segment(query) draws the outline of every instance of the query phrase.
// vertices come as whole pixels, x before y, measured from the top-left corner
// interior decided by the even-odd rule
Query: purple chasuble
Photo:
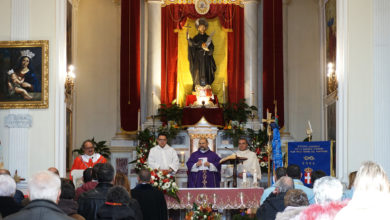
[[[208,152],[203,153],[199,150],[193,153],[192,153],[186,164],[187,164],[188,172],[188,188],[199,188],[203,187],[212,188],[219,188],[220,186],[221,177],[220,173],[221,169],[221,164],[220,166],[219,162],[221,158],[214,152],[210,150],[206,151]],[[201,157],[207,157],[207,161],[212,164],[217,168],[218,172],[210,172],[209,170],[203,171],[204,170],[200,170],[197,172],[191,172],[192,167],[197,163],[199,158],[203,158]]]

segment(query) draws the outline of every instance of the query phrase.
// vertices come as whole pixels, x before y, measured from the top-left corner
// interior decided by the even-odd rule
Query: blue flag
[[[320,141],[316,142],[288,142],[288,165],[293,164],[300,166],[302,174],[303,174],[301,179],[303,183],[307,186],[312,186],[311,175],[311,171],[321,170],[325,172],[329,177],[331,174],[331,141]]]
[[[283,167],[283,160],[282,155],[281,144],[279,128],[277,125],[278,124],[274,124],[273,128],[273,132],[272,149],[273,169],[274,170],[275,170],[280,167]]]

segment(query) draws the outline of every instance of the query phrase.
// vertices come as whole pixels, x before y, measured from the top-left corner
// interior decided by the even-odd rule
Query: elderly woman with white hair
[[[302,211],[300,215],[300,219],[324,219],[329,220],[333,219],[336,215],[342,208],[346,206],[348,201],[341,201],[343,193],[343,187],[340,181],[333,177],[329,176],[325,176],[315,181],[313,188],[315,203],[303,211]]]
[[[335,219],[352,219],[356,220],[363,219],[390,219],[390,212],[388,211],[388,207],[390,203],[390,185],[388,177],[385,172],[383,168],[379,165],[373,162],[369,161],[364,163],[359,169],[354,183],[355,190],[352,198],[347,206],[340,211],[337,215]]]
[[[16,189],[16,184],[14,180],[11,176],[7,175],[0,175],[0,213],[2,217],[5,217],[11,214],[18,212],[22,207],[18,204],[15,201],[13,197],[15,193]]]
[[[68,217],[62,210],[58,208],[57,204],[61,193],[60,187],[61,187],[60,177],[51,172],[46,170],[37,173],[32,176],[28,183],[28,187],[29,197],[31,201],[27,206],[20,211],[14,214],[7,217],[6,220],[11,220],[28,219],[33,220],[37,219],[44,220],[50,220],[54,219],[65,220],[72,220],[72,218]]]

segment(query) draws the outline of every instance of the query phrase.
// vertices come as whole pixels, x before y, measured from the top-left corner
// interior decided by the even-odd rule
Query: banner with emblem
[[[328,175],[334,175],[333,166],[333,158],[332,141],[319,141],[315,142],[288,142],[287,159],[287,165],[294,164],[300,166],[302,174],[302,182],[307,186],[312,186],[312,181],[311,174],[313,171],[320,170],[324,171]]]

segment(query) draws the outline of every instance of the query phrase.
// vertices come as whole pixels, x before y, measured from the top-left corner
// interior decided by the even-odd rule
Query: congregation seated
[[[23,192],[17,189],[16,190],[13,196],[13,197],[16,203],[17,203],[23,206],[22,203],[23,199],[24,201],[24,196]],[[10,170],[4,169],[0,169],[0,175],[7,175],[11,177],[11,175],[9,171]]]
[[[257,211],[256,215],[259,220],[264,220],[275,219],[277,213],[280,212],[284,211],[285,207],[284,200],[286,194],[288,190],[293,189],[294,189],[294,183],[292,179],[292,178],[285,176],[279,179],[276,183],[274,192],[271,193]]]
[[[120,186],[124,188],[129,196],[129,201],[127,205],[133,210],[135,211],[136,220],[137,219],[142,219],[142,212],[139,204],[136,200],[132,198],[130,186],[130,182],[128,178],[125,174],[121,172],[117,172],[114,179],[114,186]]]
[[[97,164],[92,167],[94,168],[88,168],[83,171],[83,184],[79,187],[76,190],[75,200],[77,201],[79,197],[82,193],[86,192],[95,188],[98,183],[97,176],[97,172],[99,168],[102,164],[100,163]]]
[[[294,164],[292,164],[288,166],[286,171],[288,176],[292,178],[294,182],[294,188],[303,190],[306,194],[309,200],[310,205],[315,203],[314,198],[313,190],[305,186],[304,185],[301,180],[302,175],[301,170],[299,166]]]
[[[86,219],[77,213],[78,207],[78,203],[74,200],[75,194],[75,190],[72,181],[61,180],[61,193],[60,198],[58,203],[58,207],[66,214],[71,217],[75,219],[81,220]]]
[[[7,175],[0,175],[0,213],[2,217],[5,217],[11,214],[18,212],[22,207],[20,204],[16,203],[16,202],[13,197],[15,193],[16,189],[16,184],[14,180],[11,176]]]
[[[348,199],[352,199],[353,194],[354,190],[354,182],[356,177],[357,171],[353,171],[355,172],[351,172],[348,177],[349,179],[349,184],[346,190],[344,191],[343,196],[343,200]]]
[[[325,172],[321,170],[315,170],[317,171],[313,171],[310,176],[311,176],[312,187],[314,187],[315,181],[325,176],[327,176]]]
[[[129,194],[125,188],[121,186],[114,186],[108,191],[107,196],[106,202],[100,208],[97,214],[97,220],[114,220],[118,219],[129,220],[142,220],[142,213],[138,214],[136,210],[130,205],[132,199],[131,199]]]
[[[284,204],[286,208],[285,208],[283,212],[279,212],[276,216],[276,220],[284,220],[299,219],[299,214],[305,209],[306,209],[309,204],[309,202],[307,196],[302,190],[298,189],[292,189],[288,190],[284,198]]]
[[[61,182],[59,176],[56,175],[49,171],[40,171],[32,176],[28,184],[28,190],[30,199],[30,203],[20,211],[5,218],[7,220],[34,219],[50,220],[54,219],[65,220],[72,220],[72,218],[68,217],[57,205],[60,195]]]
[[[329,220],[333,219],[340,210],[347,205],[348,201],[341,201],[343,192],[343,187],[341,183],[338,179],[329,176],[325,176],[315,181],[313,189],[315,198],[315,204],[310,205],[309,207],[301,212],[300,217],[302,219],[329,219]]]
[[[273,184],[273,185],[264,190],[264,191],[261,197],[261,201],[260,204],[264,204],[263,203],[268,196],[275,190],[275,184]],[[282,177],[287,175],[286,170],[286,168],[282,167],[278,167],[275,172],[275,182],[276,182]]]
[[[138,183],[135,188],[131,190],[131,194],[133,198],[137,200],[141,208],[143,217],[144,220],[168,220],[168,211],[166,201],[163,193],[157,189],[153,187],[150,183],[151,177],[151,172],[147,169],[141,169],[138,173],[138,178],[137,176]]]
[[[99,168],[97,172],[98,183],[96,187],[89,191],[82,194],[79,198],[78,202],[79,204],[78,213],[82,215],[86,220],[92,220],[96,219],[97,213],[99,209],[105,202],[108,191],[113,185],[113,181],[115,172],[111,164],[107,163],[103,163]]]
[[[382,166],[379,165],[373,162],[365,162],[358,170],[354,184],[355,190],[352,198],[349,202],[347,206],[342,209],[336,216],[335,220],[346,219],[352,219],[356,220],[365,219],[390,219],[390,213],[388,210],[388,204],[390,204],[390,185],[388,177]]]

